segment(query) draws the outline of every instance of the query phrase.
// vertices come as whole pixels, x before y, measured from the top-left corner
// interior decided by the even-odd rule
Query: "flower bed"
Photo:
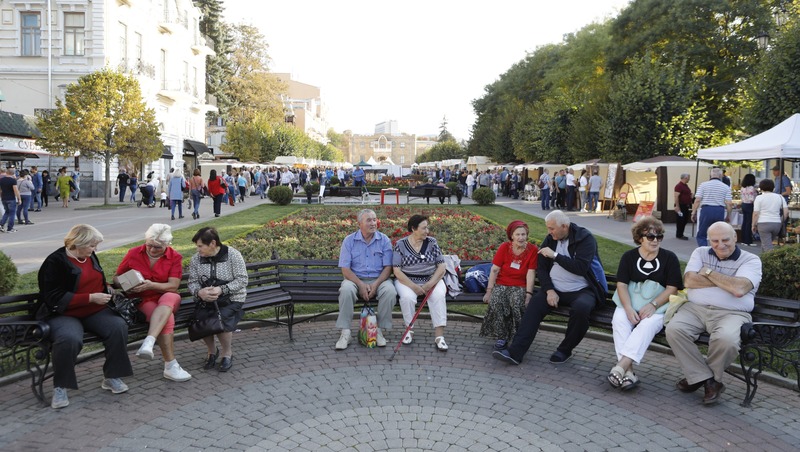
[[[342,240],[348,234],[358,230],[356,215],[361,208],[336,206],[305,209],[282,219],[271,221],[262,228],[242,239],[231,241],[231,245],[241,251],[246,262],[268,261],[275,250],[282,259],[338,259]],[[504,229],[465,209],[442,207],[429,208],[411,207],[375,206],[374,210],[379,218],[379,230],[391,238],[393,243],[407,235],[407,221],[412,214],[423,214],[429,217],[430,235],[436,238],[444,254],[455,254],[463,260],[491,260],[498,246],[506,240]]]

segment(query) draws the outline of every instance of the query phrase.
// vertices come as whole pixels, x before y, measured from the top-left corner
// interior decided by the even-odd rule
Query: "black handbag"
[[[206,337],[224,332],[221,314],[218,306],[216,302],[204,303],[200,302],[195,306],[195,317],[190,323],[188,327],[188,333],[190,341],[195,341]],[[198,320],[198,313],[202,310],[206,310],[210,305],[213,310],[212,314],[204,318]]]
[[[110,301],[108,302],[107,307],[118,315],[123,318],[127,325],[132,326],[138,323],[142,323],[146,321],[146,318],[144,314],[137,309],[138,305],[142,302],[141,298],[128,298],[121,292],[114,292]]]

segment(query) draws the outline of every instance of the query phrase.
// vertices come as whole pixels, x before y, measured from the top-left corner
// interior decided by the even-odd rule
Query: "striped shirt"
[[[696,196],[701,199],[701,206],[726,206],[727,202],[732,202],[731,188],[718,179],[712,179],[701,184],[698,188]]]

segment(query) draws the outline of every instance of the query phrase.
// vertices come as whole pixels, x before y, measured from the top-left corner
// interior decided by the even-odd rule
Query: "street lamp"
[[[756,38],[758,47],[759,49],[764,50],[768,47],[770,37],[769,34],[762,30]]]

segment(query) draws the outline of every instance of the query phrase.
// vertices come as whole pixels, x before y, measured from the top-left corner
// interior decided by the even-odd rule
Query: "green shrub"
[[[486,187],[482,187],[474,191],[472,197],[473,201],[479,205],[484,206],[492,204],[495,202],[496,197],[494,193],[490,188]]]
[[[19,274],[15,265],[9,257],[0,250],[0,297],[9,294],[13,290],[17,283]]]
[[[762,264],[762,278],[758,293],[762,295],[791,299],[795,300],[800,299],[800,273],[797,272],[800,267],[800,244],[792,244],[783,246],[761,255]]]
[[[338,177],[336,176],[332,176],[328,181],[328,185],[331,186],[335,185],[339,185],[340,181]]]
[[[293,198],[293,192],[291,188],[286,186],[278,186],[271,188],[268,192],[268,198],[274,203],[280,205],[289,205]]]
[[[456,182],[450,181],[452,182],[447,182],[445,185],[450,189],[451,193],[456,194],[461,189],[460,185]]]
[[[318,193],[320,189],[320,184],[316,182],[310,182],[312,183],[308,183],[304,186],[304,190],[306,194],[307,196],[309,193],[314,194]]]

